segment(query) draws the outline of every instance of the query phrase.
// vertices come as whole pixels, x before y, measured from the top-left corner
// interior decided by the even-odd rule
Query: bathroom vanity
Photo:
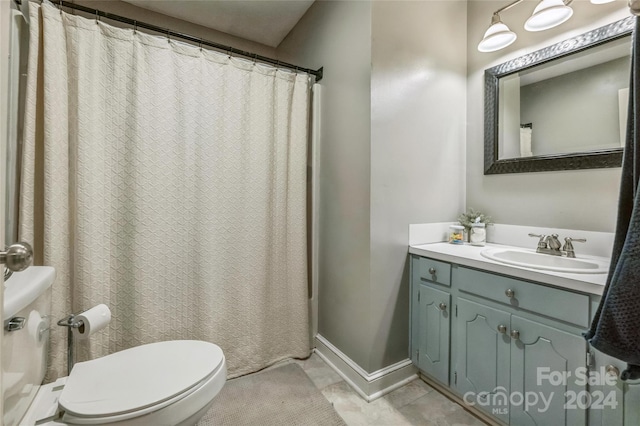
[[[426,380],[500,423],[516,425],[577,425],[628,426],[640,424],[640,383],[621,382],[618,377],[626,364],[591,349],[581,334],[589,327],[603,291],[607,273],[584,274],[541,271],[502,264],[479,255],[486,248],[466,245],[455,247],[445,242],[410,246],[411,307],[410,348],[411,359]]]

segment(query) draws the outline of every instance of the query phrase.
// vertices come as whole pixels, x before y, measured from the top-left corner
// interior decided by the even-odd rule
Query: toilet
[[[226,381],[226,361],[222,351],[216,344],[191,340],[167,341],[142,345],[88,361],[76,363],[68,377],[59,378],[56,382],[40,386],[45,374],[49,327],[56,322],[50,321],[49,312],[52,284],[56,273],[52,267],[31,267],[24,271],[15,274],[6,282],[4,308],[5,340],[3,344],[3,395],[5,406],[3,420],[5,426],[56,425],[111,425],[118,426],[195,425],[207,411]],[[18,328],[9,324],[23,324]]]

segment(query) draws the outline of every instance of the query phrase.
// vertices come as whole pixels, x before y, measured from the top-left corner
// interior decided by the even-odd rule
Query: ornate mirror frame
[[[565,154],[545,155],[521,158],[498,159],[498,119],[499,79],[511,74],[612,41],[632,34],[635,21],[635,17],[631,16],[608,25],[526,55],[517,58],[485,70],[484,141],[484,175],[499,174],[567,170],[620,167],[622,162],[623,148],[607,149]]]

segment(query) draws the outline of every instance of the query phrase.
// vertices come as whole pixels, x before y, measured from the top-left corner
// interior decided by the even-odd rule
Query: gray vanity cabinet
[[[640,380],[624,382],[616,378],[626,367],[626,363],[593,349],[593,358],[594,384],[589,387],[592,395],[592,403],[589,415],[589,426],[611,426],[615,425],[634,426],[640,425]]]
[[[511,338],[511,391],[513,395],[525,395],[525,404],[512,404],[510,408],[510,422],[515,425],[586,425],[586,410],[579,408],[576,401],[586,390],[586,383],[576,379],[575,375],[579,368],[586,369],[586,342],[582,336],[571,334],[512,314],[511,321],[511,333],[517,332],[518,338]],[[552,375],[557,372],[572,374],[564,380]],[[527,399],[537,402],[534,404],[526,404]]]
[[[450,264],[423,258],[416,258],[414,267],[412,269],[414,284],[412,294],[412,298],[415,304],[412,310],[412,318],[411,331],[414,344],[411,353],[414,364],[423,371],[444,384],[448,385],[450,354],[450,316],[451,296],[448,290],[450,275]]]
[[[584,410],[565,410],[566,395],[577,394],[586,386],[577,386],[572,377],[564,383],[553,385],[551,380],[544,379],[539,381],[538,377],[540,373],[547,377],[547,373],[571,371],[585,365],[586,345],[581,337],[478,303],[459,297],[457,301],[457,316],[456,320],[457,342],[454,367],[455,387],[465,402],[472,402],[479,408],[507,423],[515,425],[574,425],[585,424],[586,415]],[[539,373],[539,368],[549,369]]]
[[[420,285],[418,297],[419,313],[419,321],[417,331],[420,335],[417,355],[419,368],[444,384],[448,384],[449,364],[450,318],[448,310],[450,303],[450,294],[430,287],[426,285]]]
[[[509,326],[510,314],[501,310],[493,308],[458,297],[457,302],[456,333],[457,339],[455,358],[454,387],[467,403],[472,403],[508,424],[509,416],[504,397],[508,398],[510,386],[510,346],[509,338],[506,332]]]
[[[569,403],[576,403],[576,397],[587,392],[587,384],[574,378],[578,368],[587,371],[587,345],[580,333],[588,326],[592,301],[589,296],[543,285],[412,255],[411,260],[411,276],[412,294],[411,349],[413,362],[425,375],[445,385],[466,403],[507,424],[516,425],[587,425],[587,410],[577,403],[575,408],[564,406]],[[592,425],[620,425],[629,423],[603,421]],[[565,379],[558,380],[557,374],[572,374]],[[440,302],[448,305],[446,310],[438,309]]]

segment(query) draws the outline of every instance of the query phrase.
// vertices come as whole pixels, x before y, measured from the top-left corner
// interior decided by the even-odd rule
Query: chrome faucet
[[[557,256],[565,255],[569,258],[575,258],[575,251],[572,242],[586,242],[586,239],[577,239],[569,237],[566,237],[564,247],[558,239],[558,234],[554,234],[547,236],[545,235],[529,233],[528,236],[539,238],[537,246],[536,252],[546,254]]]

